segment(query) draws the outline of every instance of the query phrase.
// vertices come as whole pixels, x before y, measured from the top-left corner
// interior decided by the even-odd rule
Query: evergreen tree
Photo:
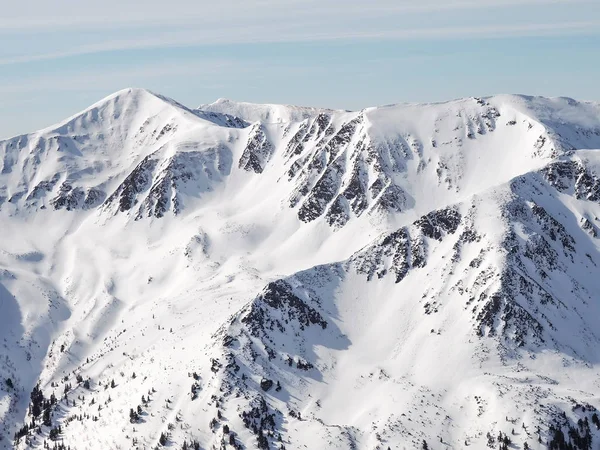
[[[258,447],[259,449],[268,450],[269,448],[269,444],[267,439],[264,435],[262,429],[260,429],[257,437],[258,443]]]
[[[131,407],[129,416],[130,418],[130,423],[135,423],[138,421],[139,417],[137,411],[136,411],[132,408]]]
[[[165,446],[167,443],[167,437],[164,432],[161,432],[160,439],[159,437],[159,442],[161,446]]]
[[[48,408],[44,409],[43,416],[43,425],[49,427],[51,427],[52,424],[50,414],[50,407],[46,407]]]
[[[51,440],[57,440],[61,432],[60,426],[57,427],[55,427],[50,430],[49,436]]]
[[[36,405],[40,407],[40,410],[44,401],[44,397],[42,392],[39,386],[39,384],[37,384],[32,391],[30,395],[30,400],[31,398],[32,405]],[[41,409],[38,414],[33,415],[37,416],[41,413]]]

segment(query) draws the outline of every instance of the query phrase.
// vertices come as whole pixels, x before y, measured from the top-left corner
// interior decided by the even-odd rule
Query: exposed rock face
[[[202,118],[211,122],[217,125],[232,128],[245,128],[249,126],[249,123],[245,121],[238,117],[229,114],[225,114],[206,111],[196,110],[196,114]]]
[[[544,169],[542,173],[547,181],[560,192],[565,192],[573,189],[577,199],[596,202],[600,201],[600,182],[597,176],[584,167],[584,163],[580,160],[566,160],[554,162]]]
[[[282,334],[286,331],[284,323],[290,323],[297,324],[300,330],[311,325],[318,325],[326,329],[327,323],[317,311],[296,295],[293,292],[292,288],[285,281],[278,281],[268,285],[263,292],[252,304],[250,311],[240,320],[247,325],[252,335],[256,337],[264,336],[266,329],[273,331],[276,327]],[[269,310],[279,310],[281,315],[281,319],[272,320],[272,314]]]
[[[369,207],[381,213],[398,212],[404,210],[407,200],[403,189],[392,181],[391,174],[400,166],[383,167],[381,159],[375,157],[376,152],[365,129],[364,117],[360,115],[347,123],[343,123],[337,132],[329,125],[327,116],[320,115],[315,120],[309,132],[304,132],[308,125],[302,125],[299,131],[290,141],[288,151],[289,156],[300,155],[292,164],[288,172],[290,179],[298,183],[290,200],[290,206],[293,207],[302,202],[297,215],[303,222],[311,222],[322,216],[331,227],[338,228],[345,226],[352,217],[360,217]],[[302,146],[295,142],[303,135]],[[312,149],[303,154],[306,148]]]
[[[49,180],[45,180],[38,183],[27,197],[27,201],[38,199],[45,196],[47,193],[52,191],[60,179],[60,174],[56,174]]]
[[[117,203],[119,212],[125,212],[131,210],[137,202],[137,195],[144,192],[150,188],[152,180],[153,172],[158,163],[155,155],[147,155],[125,179],[116,190],[107,200],[107,203]]]
[[[147,216],[162,217],[170,210],[176,215],[181,212],[183,205],[182,195],[185,193],[200,197],[204,191],[211,191],[213,183],[221,180],[231,172],[231,156],[229,151],[226,147],[222,146],[199,152],[192,152],[179,153],[163,162],[161,170],[155,175],[155,179],[139,209],[136,218]]]
[[[232,163],[230,150],[225,145],[205,150],[201,152],[193,151],[180,152],[171,157],[166,158],[158,153],[150,155],[144,159],[105,202],[105,208],[113,204],[118,204],[118,212],[136,210],[135,218],[150,217],[162,218],[169,210],[175,215],[181,212],[184,201],[181,196],[199,197],[204,193],[212,190],[212,186],[230,173]]]
[[[251,129],[246,146],[239,160],[239,168],[248,171],[253,171],[256,173],[262,173],[265,168],[267,163],[271,157],[273,152],[273,146],[267,137],[261,124],[256,124]]]
[[[305,222],[309,222],[314,220],[321,216],[325,211],[327,206],[333,199],[336,193],[339,189],[341,185],[341,180],[344,174],[345,168],[340,159],[337,163],[328,166],[313,188],[308,194],[298,212],[299,219]]]
[[[461,221],[460,213],[454,209],[449,208],[444,210],[433,212],[415,222],[412,226],[402,228],[385,236],[372,245],[353,256],[348,263],[349,267],[353,267],[358,273],[366,274],[369,281],[375,276],[381,278],[391,271],[395,276],[395,282],[398,283],[403,280],[411,268],[425,267],[427,263],[427,242],[425,238],[441,241],[443,236],[455,233]]]
[[[86,190],[80,187],[73,188],[68,182],[64,182],[60,187],[58,194],[51,202],[55,209],[65,209],[68,211],[79,209],[89,209],[94,208],[100,205],[106,196],[106,195],[101,189],[95,188],[90,188]]]

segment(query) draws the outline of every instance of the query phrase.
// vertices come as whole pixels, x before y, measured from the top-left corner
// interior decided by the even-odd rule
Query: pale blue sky
[[[193,107],[223,97],[241,101],[284,103],[352,109],[399,102],[440,101],[459,97],[511,93],[569,97],[600,101],[600,0],[329,0],[256,0],[252,1],[160,0],[135,1],[105,0],[100,2],[24,0],[4,5],[0,22],[0,138],[36,130],[65,118],[117,90],[131,86],[148,88]]]

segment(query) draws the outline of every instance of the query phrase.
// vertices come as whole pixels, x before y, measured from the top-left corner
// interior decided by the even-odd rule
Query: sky
[[[194,107],[222,98],[261,103],[279,103],[349,109],[395,103],[442,101],[462,97],[512,93],[551,96],[567,96],[582,100],[600,101],[600,0],[216,0],[75,1],[24,0],[4,3],[0,20],[0,139],[46,127],[83,109],[111,93],[127,87],[143,87]]]

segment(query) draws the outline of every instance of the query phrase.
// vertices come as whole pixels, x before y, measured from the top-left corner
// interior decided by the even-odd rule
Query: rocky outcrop
[[[272,143],[269,141],[261,124],[254,124],[250,131],[247,143],[240,158],[238,165],[240,168],[246,171],[252,171],[256,173],[262,173],[273,153],[274,148]]]

